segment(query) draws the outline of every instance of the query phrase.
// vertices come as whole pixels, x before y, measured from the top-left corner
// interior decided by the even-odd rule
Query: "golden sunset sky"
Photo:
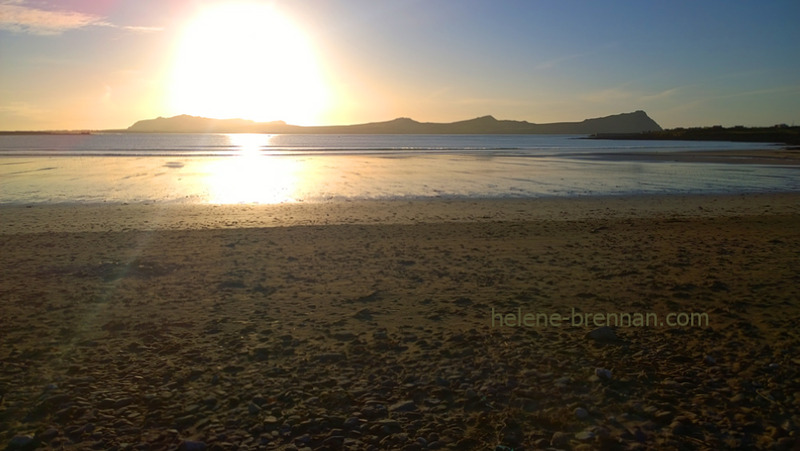
[[[140,119],[187,114],[219,118],[239,118],[307,125],[349,124],[409,117],[426,122],[448,122],[486,115],[540,123],[578,120],[643,109],[663,127],[721,125],[767,125],[800,122],[800,1],[692,1],[368,1],[62,0],[0,0],[0,130],[125,128]]]

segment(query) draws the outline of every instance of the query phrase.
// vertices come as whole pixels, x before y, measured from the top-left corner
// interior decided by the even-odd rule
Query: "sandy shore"
[[[800,444],[800,303],[800,194],[774,195],[466,201],[369,202],[273,206],[174,206],[144,205],[0,207],[0,315],[0,446],[84,449],[463,449],[663,449],[715,449],[733,447],[792,449]],[[601,328],[615,318],[658,318],[651,326]]]

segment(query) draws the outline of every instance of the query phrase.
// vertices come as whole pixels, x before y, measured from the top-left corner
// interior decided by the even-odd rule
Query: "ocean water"
[[[88,135],[0,135],[0,204],[177,202],[184,203],[273,203],[445,197],[470,198],[762,192],[800,191],[800,170],[768,165],[690,163],[594,158],[585,158],[592,154],[768,148],[770,144],[711,142],[588,140],[580,136],[546,135],[273,135],[251,134],[96,134]]]

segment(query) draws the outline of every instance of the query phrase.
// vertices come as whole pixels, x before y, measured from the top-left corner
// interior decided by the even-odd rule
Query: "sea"
[[[374,199],[477,198],[520,198],[671,194],[726,194],[800,191],[800,171],[796,168],[776,165],[672,162],[619,157],[653,152],[756,149],[775,148],[775,143],[597,140],[578,135],[362,135],[168,134],[97,133],[71,134],[0,135],[0,204],[188,203],[193,204],[271,204],[301,202],[329,202]]]

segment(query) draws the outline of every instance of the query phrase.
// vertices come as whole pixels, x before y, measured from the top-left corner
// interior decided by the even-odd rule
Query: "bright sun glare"
[[[301,181],[298,173],[301,169],[297,160],[279,156],[269,156],[262,154],[262,147],[267,145],[271,135],[253,134],[232,134],[227,136],[231,145],[238,149],[235,156],[210,160],[206,167],[208,175],[205,185],[208,189],[209,203],[218,204],[253,203],[272,204],[297,201],[296,197]]]
[[[217,118],[241,118],[263,121],[283,120],[289,123],[301,125],[314,125],[319,123],[327,103],[328,91],[312,46],[300,29],[270,6],[256,3],[222,3],[204,10],[189,23],[183,34],[176,57],[171,88],[172,108],[175,112]]]

